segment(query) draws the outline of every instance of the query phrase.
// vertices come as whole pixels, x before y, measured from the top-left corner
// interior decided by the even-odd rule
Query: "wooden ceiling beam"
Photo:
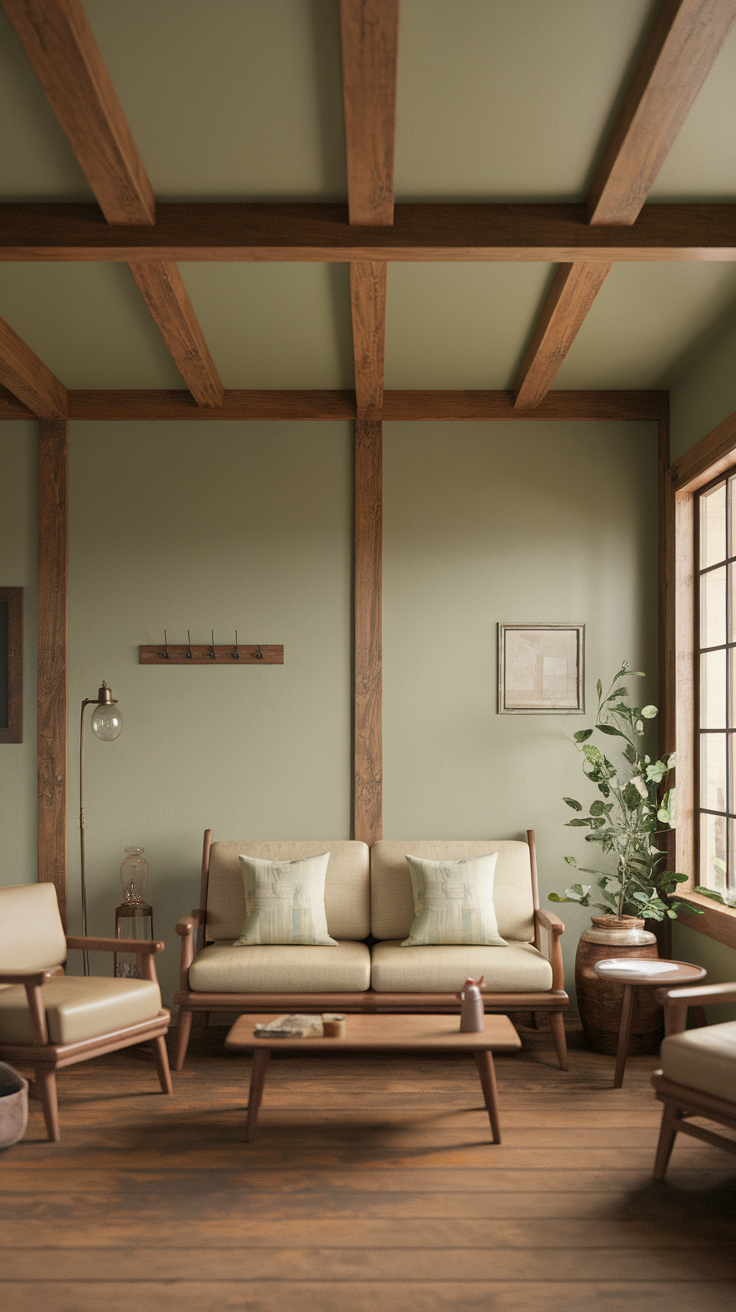
[[[153,190],[80,0],[2,0],[11,22],[109,225],[149,226],[155,224],[156,206]],[[221,405],[224,390],[176,264],[160,262],[144,272],[131,263],[131,270],[177,368],[200,406]]]
[[[188,390],[69,390],[68,395],[68,417],[76,421],[128,420],[133,421],[168,420],[308,420],[348,421],[357,419],[356,395],[351,391],[289,390],[227,390],[222,408],[206,409],[197,406]],[[527,415],[515,408],[512,391],[386,390],[382,410],[374,417],[383,421],[446,420],[472,421],[541,419],[580,420],[592,419],[646,421],[660,419],[667,404],[667,391],[582,391],[558,390],[549,392],[540,406]],[[19,402],[12,401],[3,417],[21,419],[29,417],[31,413]]]
[[[101,224],[95,204],[55,203],[0,203],[0,261],[79,261],[134,262],[154,260],[185,262],[293,261],[298,262],[400,261],[459,262],[531,262],[702,261],[730,262],[736,260],[736,203],[685,203],[645,205],[634,226],[589,226],[584,204],[548,203],[462,203],[396,204],[393,227],[351,227],[345,204],[204,202],[158,205],[155,227],[129,227]]]
[[[631,83],[592,184],[587,208],[590,225],[634,225],[650,190],[736,18],[736,0],[667,0],[660,12]],[[518,408],[528,408],[538,404],[552,384],[612,265],[606,271],[587,263],[561,264],[514,382]]]
[[[361,263],[351,262],[350,267],[350,286],[357,414],[367,419],[380,412],[383,404],[384,388],[384,367],[386,316],[387,264],[372,262]]]
[[[67,392],[65,387],[4,320],[0,319],[0,383],[37,417],[45,419],[65,418],[67,412]]]

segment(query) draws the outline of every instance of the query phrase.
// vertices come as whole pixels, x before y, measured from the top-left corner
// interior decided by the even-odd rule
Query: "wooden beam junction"
[[[32,415],[46,419],[64,417],[67,412],[67,392],[63,385],[55,376],[4,320],[0,319],[0,382]],[[6,412],[12,408],[6,398],[0,398],[0,417],[25,417],[24,415],[12,416]]]

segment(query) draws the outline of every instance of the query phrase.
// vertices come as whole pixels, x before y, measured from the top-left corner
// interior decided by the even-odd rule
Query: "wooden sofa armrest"
[[[138,940],[118,938],[97,938],[77,936],[67,936],[66,941],[68,949],[80,949],[86,951],[108,951],[134,954],[138,955],[141,977],[157,983],[157,976],[153,958],[155,954],[165,949],[165,943],[161,941]]]
[[[564,990],[564,965],[560,940],[565,928],[564,924],[556,914],[543,909],[538,908],[535,913],[537,923],[539,927],[547,931],[549,938],[549,960],[553,974],[552,989],[556,991]]]
[[[697,985],[681,988],[661,988],[656,991],[656,1000],[664,1007],[666,1037],[685,1031],[687,1021],[687,1010],[689,1006],[699,1006],[709,1004],[736,1002],[736,982],[710,985]]]
[[[183,917],[176,923],[176,932],[182,937],[180,968],[180,979],[179,986],[180,990],[188,991],[188,971],[194,959],[195,953],[195,932],[203,919],[201,911],[194,911],[188,916]]]

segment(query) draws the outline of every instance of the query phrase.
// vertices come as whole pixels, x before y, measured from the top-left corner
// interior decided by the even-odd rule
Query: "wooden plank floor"
[[[523,1052],[496,1058],[504,1143],[492,1146],[474,1060],[462,1057],[273,1057],[255,1141],[242,1141],[250,1061],[222,1050],[223,1030],[197,1031],[172,1099],[158,1094],[154,1067],[140,1054],[122,1052],[59,1075],[62,1141],[48,1145],[36,1103],[24,1142],[0,1155],[0,1306],[7,1312],[149,1312],[347,1312],[600,1312],[731,1312],[736,1304],[736,1160],[725,1153],[680,1137],[666,1183],[650,1180],[660,1112],[649,1083],[655,1058],[630,1059],[623,1090],[612,1089],[613,1059],[584,1052],[573,1024],[569,1073],[557,1070],[549,1032],[522,1029]]]

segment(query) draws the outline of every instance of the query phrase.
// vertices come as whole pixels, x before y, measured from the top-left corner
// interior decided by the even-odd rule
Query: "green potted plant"
[[[597,684],[598,703],[594,727],[575,732],[574,739],[583,757],[583,773],[599,794],[583,816],[583,803],[572,797],[562,799],[576,814],[567,827],[587,829],[586,842],[597,845],[601,857],[613,856],[616,868],[609,870],[579,866],[575,857],[567,856],[564,861],[581,874],[594,876],[594,884],[574,883],[561,894],[550,893],[549,900],[595,907],[602,914],[592,917],[592,928],[582,934],[576,960],[576,988],[586,1041],[594,1050],[615,1053],[620,1012],[622,985],[600,981],[593,969],[595,961],[612,956],[657,957],[657,937],[644,928],[646,921],[658,922],[675,918],[682,904],[670,898],[687,876],[665,868],[666,851],[660,846],[659,834],[674,826],[675,793],[666,784],[675,764],[674,753],[663,759],[653,759],[642,750],[646,724],[657,716],[657,707],[650,705],[640,708],[626,703],[629,693],[620,680],[644,676],[623,662],[605,695],[600,679]],[[632,1028],[631,1052],[656,1051],[661,1028],[661,1013],[648,989],[637,992]],[[623,763],[616,766],[602,750],[588,741],[596,731],[605,737],[619,740]]]

